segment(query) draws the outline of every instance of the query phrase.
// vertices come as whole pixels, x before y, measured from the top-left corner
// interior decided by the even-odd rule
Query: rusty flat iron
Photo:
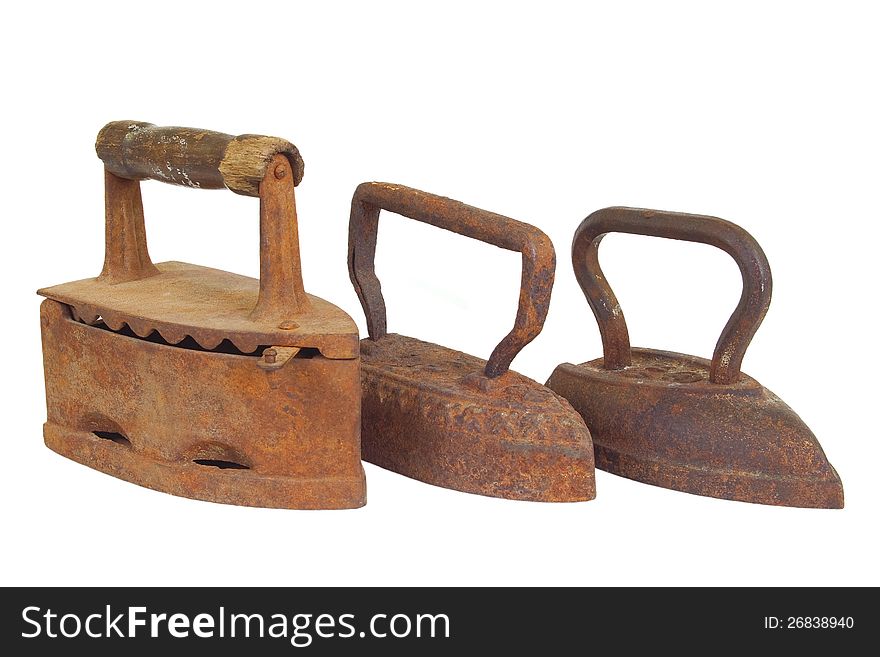
[[[301,274],[294,189],[303,176],[303,162],[296,148],[285,140],[254,135],[233,136],[187,128],[159,128],[145,122],[110,122],[98,135],[96,149],[105,166],[106,248],[104,268],[98,277],[42,289],[41,317],[47,406],[46,445],[66,457],[121,479],[180,496],[223,503],[284,508],[352,508],[365,504],[365,480],[360,458],[360,382],[357,326],[343,310],[304,291]],[[224,188],[260,199],[260,280],[182,262],[152,263],[148,254],[139,180],[152,179],[195,188]]]
[[[352,201],[348,259],[351,278],[366,315],[369,337],[361,341],[363,395],[362,404],[362,452],[364,460],[421,481],[456,490],[518,500],[553,501],[581,501],[595,498],[593,451],[589,431],[579,416],[564,399],[531,379],[508,369],[516,354],[540,333],[548,310],[555,269],[555,253],[549,238],[534,226],[410,188],[383,183],[364,183],[357,188]],[[374,266],[379,214],[382,209],[523,254],[522,284],[514,327],[486,360],[410,337],[387,333],[385,304]]]
[[[590,426],[595,444],[596,467],[641,482],[700,495],[765,504],[801,507],[840,508],[844,505],[841,481],[812,432],[781,399],[739,370],[743,357],[770,304],[772,283],[769,265],[759,244],[742,227],[714,217],[616,207],[596,211],[581,223],[575,234],[571,256],[576,276],[598,322],[605,357],[580,365],[560,364],[552,374],[546,385],[568,399]],[[621,308],[598,263],[598,246],[608,232],[630,233],[710,244],[729,253],[739,267],[743,281],[743,294],[717,343],[712,360],[651,349],[631,349],[627,327]]]

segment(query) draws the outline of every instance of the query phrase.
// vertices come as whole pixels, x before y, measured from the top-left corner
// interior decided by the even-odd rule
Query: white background
[[[379,585],[878,584],[878,448],[876,336],[879,15],[871,3],[741,2],[710,8],[707,3],[444,3],[427,8],[420,3],[302,3],[12,3],[5,6],[0,47],[3,72],[2,241],[4,370],[0,581],[4,584]],[[116,118],[283,136],[298,144],[306,162],[306,177],[297,191],[306,288],[346,309],[365,328],[345,264],[349,204],[354,187],[363,180],[383,180],[417,187],[533,223],[551,235],[558,252],[557,282],[545,331],[514,362],[514,368],[542,382],[560,361],[580,362],[600,356],[599,332],[570,270],[569,247],[574,228],[593,209],[619,204],[711,214],[738,222],[761,242],[774,269],[774,303],[744,362],[744,370],[780,395],[813,429],[845,483],[846,507],[842,512],[775,508],[691,496],[597,473],[598,498],[590,503],[550,505],[490,499],[436,488],[367,465],[369,505],[353,512],[300,512],[231,507],[176,498],[116,480],[59,457],[41,444],[45,412],[36,288],[98,274],[103,258],[103,172],[92,146],[99,127]],[[519,280],[519,256],[385,213],[377,261],[389,308],[389,329],[486,357],[513,323]],[[739,295],[739,273],[726,255],[707,246],[613,235],[603,244],[603,264],[627,314],[634,344],[708,356]],[[148,182],[143,185],[152,259],[181,259],[257,276],[257,202],[225,191],[200,192]]]

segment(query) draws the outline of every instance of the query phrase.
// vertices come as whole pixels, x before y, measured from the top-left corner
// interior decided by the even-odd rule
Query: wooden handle
[[[259,187],[273,158],[279,154],[285,155],[290,162],[294,185],[298,185],[303,176],[304,164],[298,150],[292,143],[279,138],[248,134],[236,136],[201,129],[178,127],[158,127],[149,123],[134,121],[114,121],[104,126],[97,136],[96,151],[108,171],[121,178],[132,180],[152,179],[173,184],[205,189],[221,189],[225,187],[238,194],[259,197]]]

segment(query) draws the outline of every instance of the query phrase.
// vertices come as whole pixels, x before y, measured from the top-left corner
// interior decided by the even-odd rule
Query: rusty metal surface
[[[364,460],[415,479],[452,489],[510,499],[549,501],[579,501],[595,498],[593,456],[585,424],[565,400],[526,376],[510,371],[491,379],[482,374],[487,361],[463,353],[401,335],[387,334],[381,340],[362,340],[363,419],[362,452]]]
[[[102,321],[117,331],[127,324],[138,336],[147,337],[155,330],[169,343],[177,343],[189,336],[205,349],[213,349],[224,340],[229,340],[243,352],[250,352],[262,345],[313,347],[329,358],[356,358],[358,351],[357,327],[349,316],[333,304],[309,294],[310,312],[291,316],[291,322],[281,329],[284,320],[255,321],[250,317],[259,295],[259,282],[252,278],[206,267],[177,262],[167,262],[156,265],[160,274],[141,280],[110,284],[96,278],[68,283],[39,290],[38,294],[72,306],[75,316],[90,325]]]
[[[769,266],[761,248],[744,229],[715,217],[624,208],[606,208],[590,215],[577,229],[571,250],[576,276],[598,322],[603,343],[604,358],[579,365],[561,364],[552,374],[546,385],[568,399],[583,417],[593,434],[597,468],[642,482],[701,495],[766,504],[803,507],[842,508],[844,489],[813,433],[781,399],[739,370],[742,359],[769,306],[772,284]],[[631,349],[624,315],[598,263],[598,245],[608,232],[625,232],[713,244],[733,256],[743,276],[743,293],[716,346],[712,360],[651,349]]]
[[[263,358],[166,345],[75,321],[64,304],[45,299],[41,311],[48,411],[44,433],[46,444],[55,451],[92,468],[146,487],[180,496],[223,503],[277,508],[353,508],[365,504],[365,484],[358,439],[360,395],[358,359],[333,360],[322,357],[294,358],[272,371],[259,366]]]
[[[284,508],[353,508],[365,504],[365,480],[360,458],[360,370],[357,329],[350,317],[332,304],[304,293],[300,271],[293,175],[287,154],[275,154],[267,166],[259,153],[238,162],[241,171],[267,171],[259,186],[261,280],[183,263],[152,264],[147,251],[139,184],[106,171],[106,252],[104,268],[98,277],[45,289],[41,315],[48,418],[43,433],[48,447],[85,465],[138,484],[180,496],[225,503]],[[199,162],[216,160],[207,139],[197,154]],[[180,168],[196,171],[181,153]],[[149,153],[137,152],[139,161],[150,162]]]
[[[540,333],[549,305],[556,257],[550,239],[535,227],[444,198],[388,183],[365,183],[358,187],[352,201],[349,244],[349,272],[367,317],[369,337],[361,341],[363,394],[362,405],[362,451],[364,460],[425,482],[457,490],[511,499],[545,501],[581,501],[595,498],[593,451],[588,428],[567,402],[537,382],[507,369],[518,352]],[[495,349],[488,361],[409,337],[387,333],[385,306],[374,264],[379,215],[381,208],[523,254],[523,270],[519,306],[513,329]]]

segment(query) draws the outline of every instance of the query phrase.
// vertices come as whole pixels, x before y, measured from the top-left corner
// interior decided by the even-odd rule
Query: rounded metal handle
[[[603,237],[610,232],[628,233],[709,244],[723,250],[733,258],[740,270],[743,282],[742,294],[715,347],[710,370],[710,382],[720,384],[729,384],[737,381],[745,352],[766,313],[771,300],[772,280],[769,264],[761,247],[747,231],[731,222],[708,216],[621,207],[611,207],[596,211],[587,217],[576,230],[572,245],[572,262],[577,279],[597,320],[603,343],[605,369],[622,369],[631,363],[631,350],[628,331],[623,312],[599,265],[598,248]]]
[[[509,250],[522,252],[522,275],[518,309],[513,329],[494,349],[485,367],[485,375],[491,379],[506,372],[515,356],[541,332],[548,311],[555,271],[555,252],[550,238],[534,226],[452,200],[403,186],[375,182],[360,184],[353,195],[350,221],[348,262],[351,279],[366,315],[369,337],[379,339],[387,333],[386,309],[380,283],[375,272],[375,254],[380,210],[384,209],[417,221],[423,222]]]
[[[259,186],[270,163],[277,154],[284,154],[290,162],[294,185],[298,185],[304,174],[304,164],[298,150],[292,143],[280,138],[257,135],[231,135],[202,129],[178,127],[159,127],[149,123],[134,121],[113,121],[104,126],[97,136],[95,150],[109,172],[121,178],[132,180],[150,179],[194,188],[215,189],[227,188],[236,193],[254,197],[259,196]]]

